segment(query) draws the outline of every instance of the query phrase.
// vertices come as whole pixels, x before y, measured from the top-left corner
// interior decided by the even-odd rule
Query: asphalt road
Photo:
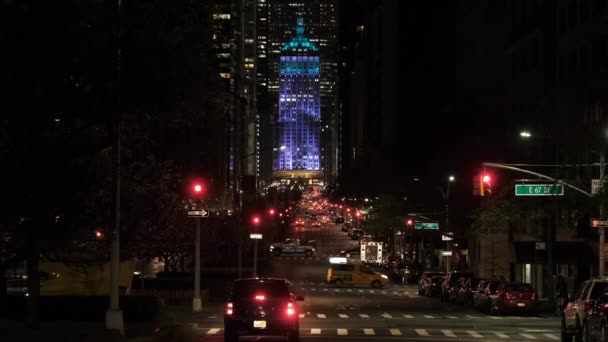
[[[551,316],[522,317],[514,316],[493,316],[478,312],[470,307],[441,303],[438,299],[419,296],[415,285],[390,284],[382,289],[360,288],[335,288],[325,283],[329,256],[337,254],[341,250],[358,246],[357,242],[352,240],[334,224],[323,225],[320,229],[312,229],[306,227],[293,230],[293,237],[304,239],[314,239],[318,241],[317,255],[312,257],[298,256],[281,256],[273,259],[272,276],[290,278],[300,294],[305,296],[305,301],[300,304],[300,332],[302,341],[464,341],[559,341],[559,318]],[[182,327],[190,329],[190,340],[203,341],[223,341],[223,307],[210,308],[209,314],[195,322],[180,322]],[[282,341],[282,338],[241,337],[241,341]]]

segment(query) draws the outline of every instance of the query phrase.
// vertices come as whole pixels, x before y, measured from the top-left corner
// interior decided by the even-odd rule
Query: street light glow
[[[452,182],[455,180],[455,177],[452,175],[449,176],[449,181]]]
[[[532,136],[532,134],[528,131],[524,131],[520,132],[520,137],[525,138],[531,138]]]

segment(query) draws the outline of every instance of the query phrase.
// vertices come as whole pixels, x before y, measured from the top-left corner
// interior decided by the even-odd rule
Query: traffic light
[[[487,196],[491,195],[492,191],[492,176],[487,173],[483,172],[473,177],[473,196]]]
[[[272,208],[268,210],[268,212],[270,216],[274,216],[276,212],[275,209]]]
[[[492,192],[491,183],[492,180],[490,175],[485,173],[481,175],[480,176],[480,196],[487,196],[491,195]]]
[[[96,230],[95,233],[95,238],[98,239],[103,239],[104,235],[104,232],[100,230]]]
[[[205,184],[201,181],[203,180],[196,179],[198,180],[191,180],[189,192],[192,199],[201,199],[205,193],[206,189],[205,188]]]
[[[412,218],[408,218],[406,222],[406,225],[410,228],[414,227],[414,220]]]
[[[258,226],[260,225],[262,221],[260,217],[261,216],[255,215],[251,218],[251,222],[253,226]]]

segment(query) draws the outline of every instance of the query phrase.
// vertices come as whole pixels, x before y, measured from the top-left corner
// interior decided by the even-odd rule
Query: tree
[[[393,236],[395,231],[404,229],[406,224],[407,208],[405,201],[396,196],[382,194],[374,203],[372,212],[366,224],[366,229],[375,234],[381,234],[385,236]]]

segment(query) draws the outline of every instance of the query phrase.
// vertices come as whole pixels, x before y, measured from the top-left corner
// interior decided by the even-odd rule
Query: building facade
[[[274,171],[289,171],[296,170],[321,171],[320,134],[321,115],[320,92],[320,59],[318,55],[319,48],[304,35],[305,28],[303,18],[297,18],[296,35],[290,42],[284,44],[281,48],[283,55],[280,56],[279,71],[279,88],[277,129],[279,146],[274,165]]]

